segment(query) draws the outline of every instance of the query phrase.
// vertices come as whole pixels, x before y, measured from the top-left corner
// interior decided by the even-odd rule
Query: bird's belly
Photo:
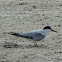
[[[32,39],[38,41],[39,41],[45,38],[45,36],[43,35],[41,36],[37,36]]]

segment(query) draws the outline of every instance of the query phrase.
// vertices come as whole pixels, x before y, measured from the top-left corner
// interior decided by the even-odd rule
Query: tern
[[[14,35],[18,37],[18,36],[21,37],[22,37],[34,40],[34,45],[37,46],[37,41],[43,40],[47,35],[50,31],[56,32],[58,32],[50,28],[52,27],[49,26],[45,26],[47,27],[42,28],[44,29],[30,31],[30,32],[19,33],[13,32],[9,32],[9,34]]]

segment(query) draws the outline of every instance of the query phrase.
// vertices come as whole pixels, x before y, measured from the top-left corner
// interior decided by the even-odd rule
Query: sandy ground
[[[0,62],[62,62],[62,31],[61,33],[62,27],[62,1],[60,0],[0,0]],[[33,45],[33,44],[32,40],[24,38],[13,36],[8,34],[4,34],[4,32],[26,32],[32,30],[41,29],[45,26],[48,26],[46,25],[50,25],[53,29],[58,31],[58,33],[51,32],[49,35],[50,36],[47,36],[43,41],[45,42],[40,41],[39,43],[38,41],[38,46],[40,47],[34,47],[29,45]]]

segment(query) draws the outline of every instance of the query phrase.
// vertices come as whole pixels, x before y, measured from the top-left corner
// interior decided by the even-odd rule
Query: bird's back
[[[46,36],[42,35],[41,31],[43,30],[36,30],[34,31],[22,33],[14,33],[13,31],[12,35],[23,37],[32,39],[38,41],[44,39],[44,37]]]

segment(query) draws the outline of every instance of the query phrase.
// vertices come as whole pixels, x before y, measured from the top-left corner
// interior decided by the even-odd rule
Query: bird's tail
[[[8,34],[13,35],[19,37],[21,37],[33,39],[31,36],[26,35],[23,33],[22,33],[10,32],[9,33],[5,32],[4,34]]]
[[[23,37],[23,35],[19,33],[11,32],[8,33],[8,34],[17,36],[18,38],[18,36]]]

